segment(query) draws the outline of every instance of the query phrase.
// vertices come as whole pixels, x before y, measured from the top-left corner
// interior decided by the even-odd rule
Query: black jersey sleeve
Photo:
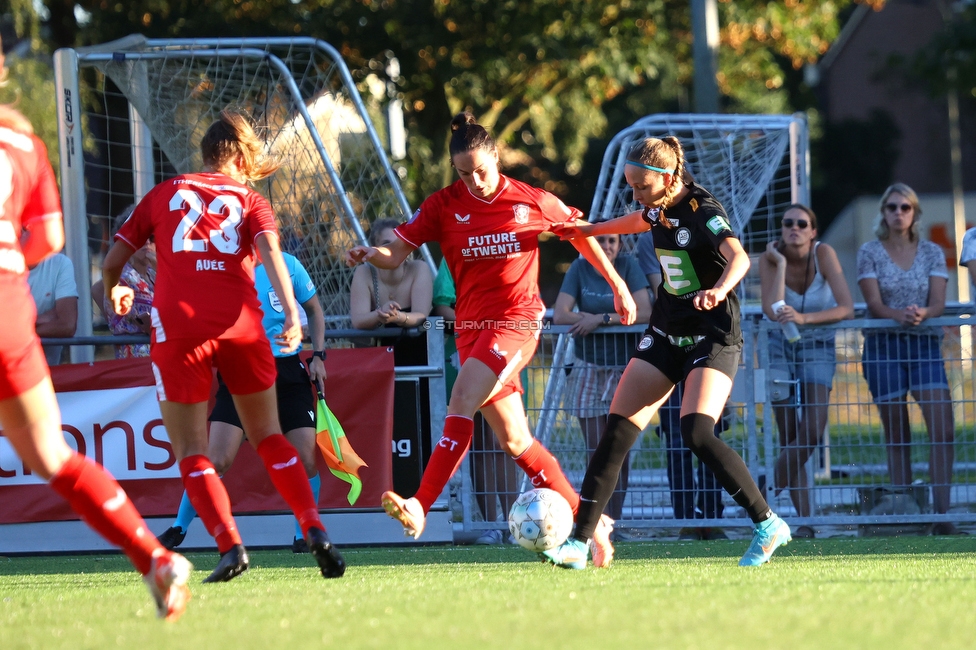
[[[727,215],[722,205],[711,196],[699,198],[700,204],[695,211],[704,232],[711,242],[717,249],[724,239],[737,237],[731,226]]]

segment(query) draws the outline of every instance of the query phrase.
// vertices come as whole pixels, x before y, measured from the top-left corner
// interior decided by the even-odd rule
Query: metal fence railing
[[[943,360],[934,359],[915,381],[923,386],[904,406],[900,420],[890,417],[903,406],[888,407],[888,427],[904,424],[896,441],[883,425],[882,412],[874,402],[865,377],[865,337],[880,339],[894,345],[882,334],[907,332],[887,320],[857,319],[822,328],[834,337],[826,346],[834,371],[820,443],[807,445],[803,466],[775,469],[785,453],[805,445],[782,440],[776,411],[801,422],[813,417],[816,401],[791,379],[770,369],[770,353],[779,328],[748,308],[743,319],[744,349],[727,411],[717,433],[743,457],[755,478],[764,478],[767,500],[792,526],[838,526],[868,534],[881,529],[922,532],[934,523],[976,524],[976,375],[970,306],[951,308],[946,316],[926,321]],[[629,457],[627,486],[610,502],[619,527],[647,534],[658,528],[748,526],[748,518],[681,444],[676,412],[663,409],[640,436]],[[582,360],[580,342],[567,334],[568,327],[546,326],[531,364],[523,371],[524,401],[531,431],[557,456],[572,484],[580,487],[590,450],[603,430],[598,420],[601,397],[609,407],[615,380],[625,363],[595,369]],[[468,461],[437,507],[453,509],[456,530],[469,537],[493,529],[502,529],[512,502],[527,487],[523,474],[498,447],[490,430],[477,419],[475,438]],[[397,412],[394,416],[405,442],[392,451],[406,469],[399,480],[415,486],[426,456],[442,430],[447,401],[444,379],[443,330],[437,327],[409,334],[426,336],[427,363],[396,368],[398,384],[419,386],[408,398],[421,421]],[[644,327],[602,328],[597,333],[607,357],[628,356]],[[353,330],[329,329],[329,346],[345,346],[364,333]],[[64,344],[130,342],[119,336],[45,341]],[[940,393],[924,371],[944,367],[948,388]],[[777,493],[776,484],[794,485],[801,471],[809,490],[789,488]],[[804,341],[817,336],[803,329]],[[796,406],[798,391],[805,405]]]
[[[942,358],[909,369],[923,388],[904,404],[888,403],[888,427],[902,430],[893,441],[882,424],[882,410],[874,403],[865,378],[862,357],[865,335],[906,332],[888,320],[860,319],[829,326],[820,336],[833,339],[825,345],[835,369],[826,409],[826,423],[818,445],[782,439],[776,419],[776,407],[802,425],[804,417],[815,418],[816,398],[770,367],[769,351],[779,327],[752,313],[743,318],[744,351],[720,435],[745,459],[754,477],[761,480],[771,506],[794,526],[841,526],[869,534],[885,529],[921,532],[937,522],[976,523],[976,402],[971,319],[965,305],[953,315],[927,321]],[[641,434],[628,459],[628,485],[609,504],[622,528],[638,529],[750,525],[743,511],[720,489],[681,446],[675,413],[663,410]],[[568,335],[568,327],[553,326],[544,331],[535,357],[522,376],[530,428],[556,455],[573,485],[579,488],[595,438],[584,435],[595,411],[579,411],[582,375],[593,368],[578,360],[579,342]],[[469,478],[458,487],[465,532],[504,527],[504,513],[526,484],[518,468],[493,447],[490,432],[472,447]],[[608,348],[631,344],[621,333],[636,337],[644,327],[601,328],[595,336],[606,337]],[[926,373],[942,364],[949,388],[940,394]],[[784,451],[794,454],[804,446],[809,460],[799,469],[784,461]],[[607,371],[598,378],[608,392],[606,406],[612,396],[613,374]],[[805,482],[810,488],[777,490],[775,485],[801,485]],[[807,406],[796,406],[798,392]],[[882,363],[868,358],[869,368]],[[802,499],[790,498],[794,490]]]

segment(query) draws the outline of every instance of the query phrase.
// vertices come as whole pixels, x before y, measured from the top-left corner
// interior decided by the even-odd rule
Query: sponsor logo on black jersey
[[[682,227],[677,230],[675,237],[675,240],[678,246],[683,248],[687,246],[690,242],[691,238],[691,233],[689,229],[685,227]]]

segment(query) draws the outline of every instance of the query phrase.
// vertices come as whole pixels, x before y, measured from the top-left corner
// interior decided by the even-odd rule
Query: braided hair
[[[668,206],[680,190],[688,175],[685,168],[685,155],[681,144],[676,136],[666,136],[660,139],[656,138],[646,138],[632,147],[626,159],[644,166],[651,166],[672,171],[672,182],[666,189],[661,211]],[[660,222],[664,227],[671,228],[669,220],[661,218]]]

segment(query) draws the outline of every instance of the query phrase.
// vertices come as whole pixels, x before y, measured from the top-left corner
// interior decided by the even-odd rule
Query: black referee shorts
[[[277,378],[275,384],[277,396],[279,419],[282,431],[287,432],[301,428],[315,428],[315,399],[309,374],[298,354],[285,357],[276,357]],[[239,428],[243,428],[239,418],[230,393],[219,372],[217,376],[218,386],[215,405],[209,418],[210,422],[223,422]]]

